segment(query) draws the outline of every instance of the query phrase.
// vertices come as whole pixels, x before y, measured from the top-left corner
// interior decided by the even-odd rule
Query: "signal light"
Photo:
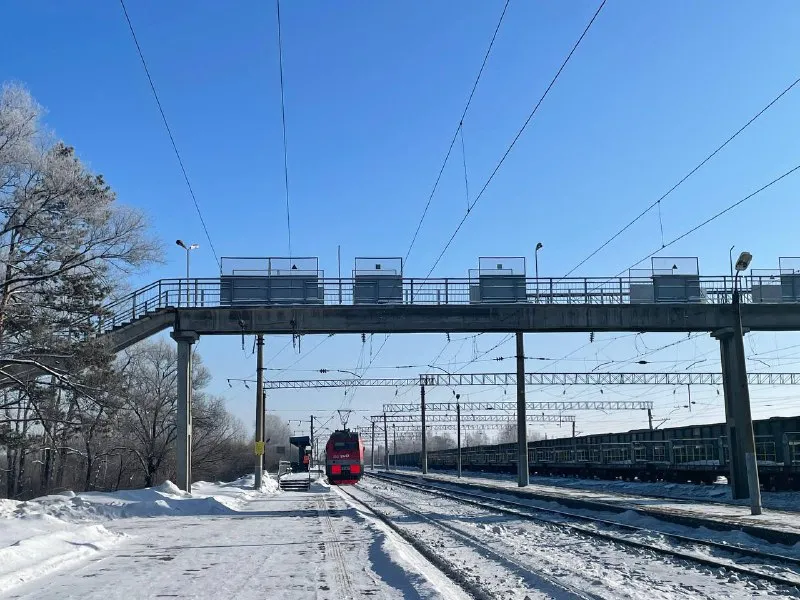
[[[331,474],[333,475],[337,475],[341,474],[341,465],[335,464],[331,466]]]

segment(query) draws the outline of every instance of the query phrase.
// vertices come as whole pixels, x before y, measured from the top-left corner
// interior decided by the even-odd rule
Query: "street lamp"
[[[738,412],[733,419],[736,424],[737,436],[741,442],[741,448],[744,452],[751,508],[751,514],[758,515],[762,514],[761,496],[754,435],[746,370],[741,313],[740,293],[738,287],[739,274],[748,268],[752,260],[752,255],[746,251],[741,253],[734,266],[736,273],[734,278],[733,299],[733,304],[735,308],[734,323],[734,336],[735,352],[738,364],[734,368],[739,379],[736,384],[738,393],[734,400],[738,406],[734,409]]]
[[[543,244],[540,242],[538,242],[535,248],[535,267],[536,289],[536,302],[539,303],[539,285],[538,278],[539,280],[538,267],[538,251],[543,248]]]
[[[181,240],[176,240],[176,244],[181,247],[186,251],[186,280],[187,284],[186,293],[186,299],[187,307],[189,306],[190,302],[189,296],[190,292],[190,251],[194,250],[199,248],[199,244],[194,243],[188,246]]]

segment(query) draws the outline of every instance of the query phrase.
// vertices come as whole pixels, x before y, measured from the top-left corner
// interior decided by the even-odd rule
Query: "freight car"
[[[730,458],[725,424],[720,423],[660,429],[634,430],[622,433],[591,435],[533,441],[528,443],[529,466],[531,474],[626,480],[713,483],[719,477],[728,475]],[[800,416],[754,420],[756,451],[761,482],[766,490],[800,490]],[[517,472],[517,446],[515,442],[462,448],[462,469],[487,472]],[[428,466],[434,469],[456,469],[456,449],[428,452]],[[397,466],[420,466],[419,452],[397,455]]]

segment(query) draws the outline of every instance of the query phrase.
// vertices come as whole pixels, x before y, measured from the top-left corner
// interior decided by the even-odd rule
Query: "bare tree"
[[[158,259],[160,246],[148,237],[145,217],[139,212],[118,204],[115,195],[102,176],[90,173],[68,145],[53,139],[40,125],[42,110],[23,87],[5,84],[0,92],[0,370],[4,370],[9,357],[22,355],[32,361],[47,357],[71,357],[75,342],[82,342],[102,313],[100,307],[124,273]]]
[[[165,464],[165,460],[172,453],[176,435],[177,389],[177,352],[174,345],[164,340],[153,342],[144,342],[125,352],[123,372],[125,387],[122,403],[126,414],[125,428],[131,435],[126,442],[127,448],[136,457],[147,487],[152,486],[156,475]],[[194,394],[206,386],[210,378],[197,353],[193,356],[191,381]]]

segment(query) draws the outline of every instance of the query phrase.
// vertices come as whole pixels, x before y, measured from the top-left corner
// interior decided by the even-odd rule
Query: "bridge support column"
[[[177,414],[176,453],[177,487],[184,491],[191,492],[192,477],[191,473],[192,421],[191,407],[192,401],[192,384],[191,380],[192,366],[192,346],[199,337],[196,333],[184,331],[173,331],[170,336],[178,343],[177,356]]]
[[[730,457],[730,481],[733,499],[751,498],[751,514],[761,514],[761,496],[758,475],[754,436],[741,323],[737,315],[735,327],[718,330],[712,334],[720,343],[727,437]]]
[[[525,366],[523,332],[516,332],[516,360],[517,372],[516,376],[517,388],[517,417],[518,451],[518,487],[526,487],[529,483],[529,473],[527,439],[526,399],[525,394]]]

